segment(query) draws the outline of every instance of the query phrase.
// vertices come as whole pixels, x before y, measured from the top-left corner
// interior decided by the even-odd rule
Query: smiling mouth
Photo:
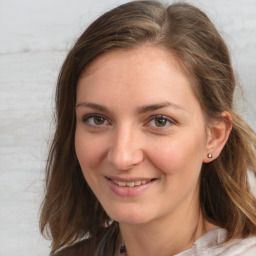
[[[134,187],[144,185],[152,181],[156,180],[155,178],[153,179],[144,180],[128,181],[120,181],[113,179],[107,178],[117,185],[121,187]]]

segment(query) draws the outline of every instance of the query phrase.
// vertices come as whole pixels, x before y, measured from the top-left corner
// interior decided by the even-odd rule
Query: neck
[[[152,256],[158,255],[165,256],[171,256],[191,248],[194,242],[200,237],[215,227],[215,226],[206,221],[203,217],[199,207],[197,209],[185,211],[178,211],[170,216],[152,221],[151,223],[135,225],[120,223],[120,228],[123,240],[126,246],[127,254],[129,256],[143,255]],[[121,238],[118,242],[122,243]]]

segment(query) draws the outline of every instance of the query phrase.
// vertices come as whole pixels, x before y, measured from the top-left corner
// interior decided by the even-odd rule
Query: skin
[[[200,173],[202,163],[214,160],[219,154],[227,139],[230,128],[222,122],[216,122],[210,126],[205,123],[204,115],[199,103],[192,90],[189,79],[183,73],[174,57],[164,49],[147,45],[130,50],[121,50],[110,52],[99,57],[84,71],[79,80],[77,90],[77,104],[76,108],[77,122],[75,138],[75,146],[78,159],[87,182],[109,216],[119,223],[122,236],[127,248],[129,256],[140,255],[156,255],[169,256],[190,248],[196,239],[215,227],[206,221],[203,217],[200,210],[199,195]],[[124,195],[117,194],[109,187],[110,178],[122,181],[155,179],[140,193],[132,195],[133,187]],[[211,151],[214,157],[210,159],[206,156]],[[229,114],[223,113],[225,117]]]

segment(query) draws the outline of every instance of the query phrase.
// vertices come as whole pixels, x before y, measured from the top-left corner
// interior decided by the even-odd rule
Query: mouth
[[[155,178],[146,178],[144,177],[130,178],[110,177],[108,177],[104,176],[110,189],[113,192],[117,195],[121,197],[133,197],[143,195],[150,187],[154,186],[155,182],[159,179]]]
[[[121,187],[135,187],[139,186],[144,185],[153,181],[157,179],[156,178],[150,179],[143,179],[129,180],[127,181],[123,180],[119,180],[112,178],[107,177],[107,179],[111,181],[117,185]]]

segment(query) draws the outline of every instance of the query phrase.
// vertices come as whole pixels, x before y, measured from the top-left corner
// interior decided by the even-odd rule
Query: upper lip
[[[124,182],[132,182],[145,180],[148,181],[155,179],[157,178],[152,177],[154,178],[150,177],[129,177],[125,178],[113,176],[106,176],[106,178],[117,181]]]

